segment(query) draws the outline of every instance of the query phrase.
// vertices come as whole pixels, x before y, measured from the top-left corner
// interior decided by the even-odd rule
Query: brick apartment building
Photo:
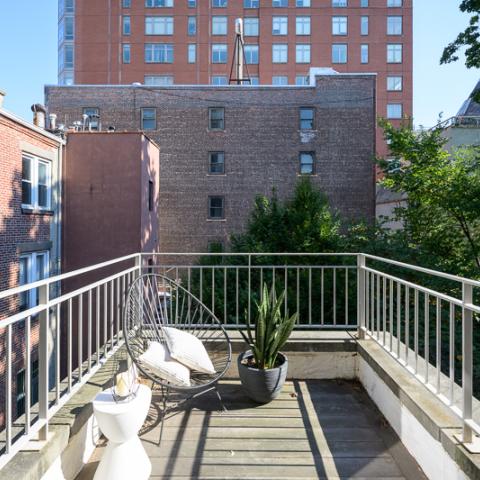
[[[243,18],[246,61],[253,84],[304,85],[311,67],[330,67],[340,72],[377,72],[377,115],[389,118],[395,124],[403,117],[412,115],[412,0],[82,0],[59,0],[59,84],[131,84],[136,81],[146,85],[185,84],[228,84],[233,52],[235,18]],[[388,154],[382,139],[382,131],[377,132],[377,145],[380,155]]]
[[[61,194],[61,164],[60,160],[64,141],[42,129],[35,126],[0,108],[0,290],[13,288],[21,284],[33,282],[60,272],[61,240],[60,220]],[[12,413],[14,419],[25,410],[25,385],[26,333],[25,324],[13,326],[12,339]],[[27,309],[36,305],[37,290],[31,290],[23,294],[0,301],[0,321],[22,309]],[[36,390],[38,324],[36,317],[31,317],[31,373],[32,377],[31,398],[35,402]],[[5,391],[5,361],[0,361],[0,426],[3,422]],[[0,329],[0,358],[6,358],[5,329]]]
[[[332,205],[346,217],[373,219],[375,207],[374,165],[373,160],[375,149],[375,75],[359,74],[317,75],[315,86],[258,86],[254,87],[234,86],[179,86],[157,87],[131,86],[46,86],[46,99],[49,112],[57,114],[60,122],[68,126],[79,120],[85,112],[99,115],[101,119],[93,122],[92,127],[104,129],[113,126],[118,131],[145,131],[160,147],[159,226],[160,250],[166,252],[205,251],[211,242],[227,244],[230,235],[243,230],[257,194],[271,195],[273,187],[280,199],[291,196],[298,179],[305,174],[328,195]],[[110,151],[98,152],[97,165],[110,164]]]

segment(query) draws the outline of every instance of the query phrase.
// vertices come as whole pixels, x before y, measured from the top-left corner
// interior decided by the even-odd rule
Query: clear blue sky
[[[27,119],[31,117],[30,104],[43,102],[43,85],[57,82],[57,0],[26,0],[2,2],[0,18],[0,89],[6,90],[7,94],[5,105],[7,109]],[[414,120],[416,125],[432,126],[442,111],[444,119],[455,114],[480,77],[480,70],[466,70],[462,61],[446,66],[439,66],[439,59],[443,48],[461,30],[467,25],[468,17],[459,13],[458,6],[461,0],[414,0]]]

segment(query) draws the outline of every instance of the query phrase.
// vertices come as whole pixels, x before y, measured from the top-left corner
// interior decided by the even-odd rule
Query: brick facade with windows
[[[80,119],[85,106],[98,108],[103,128],[115,125],[116,131],[137,131],[142,126],[152,128],[146,133],[160,146],[160,184],[159,227],[160,251],[173,252],[206,251],[209,243],[221,241],[226,245],[231,234],[242,232],[257,194],[270,195],[274,187],[279,198],[290,197],[302,171],[327,194],[333,207],[349,218],[373,218],[375,197],[374,184],[375,120],[375,75],[329,75],[316,77],[316,86],[294,87],[255,87],[171,86],[167,87],[99,86],[45,87],[48,110],[68,125]],[[212,169],[212,152],[221,154],[222,164],[220,172]],[[145,124],[144,108],[154,109],[155,120]]]

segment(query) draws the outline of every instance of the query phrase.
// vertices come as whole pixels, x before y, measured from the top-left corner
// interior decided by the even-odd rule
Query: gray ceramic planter
[[[267,370],[262,370],[246,366],[241,361],[252,356],[252,352],[249,350],[239,355],[237,361],[240,380],[245,391],[250,398],[258,403],[267,403],[276,398],[279,394],[285,382],[288,368],[288,360],[286,356],[281,353],[277,354],[279,358],[285,360],[279,367]]]

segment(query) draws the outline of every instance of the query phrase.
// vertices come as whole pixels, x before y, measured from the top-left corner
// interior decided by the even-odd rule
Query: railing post
[[[365,339],[365,301],[366,297],[365,282],[365,273],[366,259],[364,254],[358,254],[357,257],[357,312],[358,334],[359,339]]]
[[[39,431],[38,436],[39,440],[47,440],[48,432],[48,405],[49,383],[49,354],[48,350],[49,338],[49,328],[50,314],[48,305],[49,301],[49,284],[47,283],[38,288],[38,295],[39,305],[45,305],[44,309],[39,315],[39,364],[38,362],[39,374],[38,392],[39,398],[39,421],[46,423]]]
[[[142,255],[140,252],[135,258],[135,266],[138,270],[139,271],[135,274],[138,276],[140,276],[142,272]]]
[[[465,423],[472,418],[472,405],[473,393],[472,384],[473,362],[472,356],[473,340],[472,310],[465,305],[473,303],[473,286],[464,282],[462,284],[462,300],[463,304],[462,311],[462,385],[463,407],[463,443],[472,443],[472,428]]]

